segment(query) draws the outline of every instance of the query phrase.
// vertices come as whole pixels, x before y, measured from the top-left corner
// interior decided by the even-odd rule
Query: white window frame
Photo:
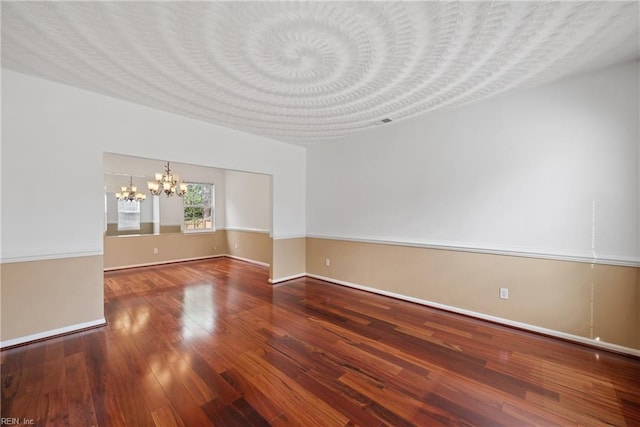
[[[199,233],[211,233],[216,231],[215,222],[215,185],[211,183],[197,182],[186,182],[188,191],[191,185],[205,185],[211,187],[211,195],[210,206],[203,204],[196,204],[188,206],[185,202],[188,198],[187,194],[184,195],[182,199],[182,221],[181,226],[182,232],[186,234]],[[205,209],[210,208],[211,212],[211,228],[201,228],[195,229],[191,228],[187,228],[185,214],[185,209],[188,207],[192,207]]]

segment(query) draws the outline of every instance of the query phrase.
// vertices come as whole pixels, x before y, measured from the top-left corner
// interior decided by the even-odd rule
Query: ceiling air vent
[[[386,124],[392,122],[392,119],[389,118],[386,118],[373,122],[373,125],[377,125],[375,126]]]

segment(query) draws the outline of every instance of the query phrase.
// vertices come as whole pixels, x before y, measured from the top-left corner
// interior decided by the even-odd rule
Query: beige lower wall
[[[273,239],[273,259],[271,271],[271,278],[272,282],[277,282],[289,278],[305,274],[306,260],[306,238],[302,237],[303,238]]]
[[[159,230],[161,234],[168,233],[182,233],[182,230],[181,225],[177,224],[179,225],[160,225],[160,230]]]
[[[588,338],[598,338],[602,341],[640,350],[639,318],[640,304],[640,285],[637,268],[499,255],[485,254],[394,245],[315,238],[307,238],[306,257],[306,269],[308,273],[471,311]],[[503,300],[498,297],[500,287],[509,287],[509,300]],[[325,258],[330,258],[330,266],[325,265]]]
[[[229,255],[245,259],[271,265],[272,261],[272,240],[267,232],[242,231],[238,230],[226,230],[227,252]]]
[[[105,238],[104,255],[0,264],[0,338],[2,342],[103,319],[103,268],[114,268],[226,254],[270,264],[272,280],[308,273],[411,297],[589,338],[599,337],[602,341],[640,350],[640,269],[636,268],[485,254],[316,238],[271,239],[266,233],[223,230],[213,233],[187,235],[177,234]],[[499,287],[509,287],[509,300],[498,299]],[[330,266],[325,265],[325,258],[330,258]],[[153,247],[158,248],[158,254],[153,254]]]
[[[595,264],[592,268],[593,310],[593,337],[598,337],[603,341],[618,344],[632,348],[640,349],[640,331],[638,319],[640,315],[640,285],[637,280],[639,268]]]
[[[195,233],[191,234],[175,233],[152,235],[109,237],[104,237],[104,268],[109,269],[174,261],[220,255],[227,253],[227,246],[226,233],[223,229],[212,233]],[[153,252],[157,247],[157,253]]]
[[[103,256],[98,256],[77,257],[24,262],[4,263],[0,265],[0,322],[0,341],[5,342],[62,328],[67,328],[104,319],[103,296]]]
[[[124,268],[133,266],[146,265],[221,255],[228,255],[268,265],[272,265],[273,243],[268,233],[264,232],[229,230],[219,230],[213,233],[162,233],[158,235],[145,235],[110,237],[104,237],[104,269]],[[283,265],[287,268],[286,260],[282,259]],[[158,253],[153,253],[156,248]],[[304,246],[304,238],[301,245]],[[304,272],[304,266],[300,272]]]

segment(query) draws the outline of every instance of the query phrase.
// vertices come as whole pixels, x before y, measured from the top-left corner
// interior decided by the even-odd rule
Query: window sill
[[[182,234],[187,235],[210,234],[215,234],[216,232],[216,230],[214,229],[212,230],[181,230]]]

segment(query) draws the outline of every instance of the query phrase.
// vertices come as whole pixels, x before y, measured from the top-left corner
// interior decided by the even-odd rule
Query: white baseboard
[[[228,255],[222,254],[218,255],[214,255],[199,257],[184,258],[180,259],[161,261],[149,263],[145,263],[128,265],[114,267],[104,268],[103,271],[112,271],[140,267],[144,267],[177,263],[190,261],[194,261],[213,258],[224,257]]]
[[[258,265],[265,267],[270,267],[270,264],[250,259],[236,256],[232,255],[226,254],[223,256],[230,258],[250,263]]]
[[[307,274],[305,273],[299,273],[301,274],[297,274],[289,276],[279,278],[269,279],[269,283],[274,284],[296,279],[307,276]]]
[[[415,303],[447,311],[472,317],[541,334],[599,348],[610,351],[631,355],[636,357],[640,357],[640,350],[600,341],[580,336],[510,320],[439,303],[420,299],[391,292],[352,283],[331,278],[314,274],[307,273],[306,276],[332,283],[390,297]]]
[[[0,348],[4,348],[27,343],[53,337],[59,335],[72,333],[78,331],[100,326],[106,325],[106,320],[102,318],[94,321],[80,323],[35,334],[29,335],[0,342]]]
[[[219,255],[214,255],[199,257],[184,258],[178,259],[154,262],[150,263],[146,263],[126,265],[114,267],[104,268],[104,271],[112,271],[133,268],[142,267],[146,267],[170,264],[184,262],[225,257],[242,261],[258,265],[265,267],[270,267],[269,263],[266,263],[246,258],[236,256],[228,254],[217,254]]]

